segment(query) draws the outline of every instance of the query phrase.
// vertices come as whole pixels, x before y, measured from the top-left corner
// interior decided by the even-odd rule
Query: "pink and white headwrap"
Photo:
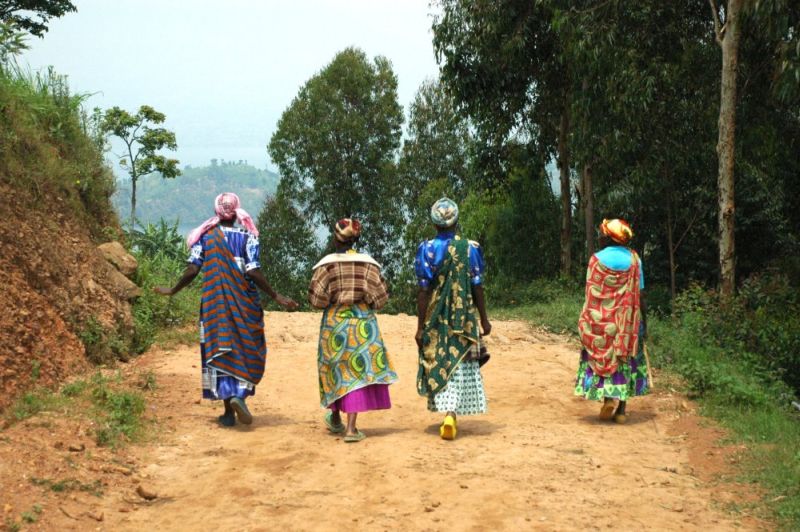
[[[234,193],[224,193],[219,195],[215,199],[215,210],[216,216],[210,218],[204,222],[190,233],[187,239],[187,244],[190,247],[197,243],[206,231],[217,225],[222,220],[229,220],[235,218],[249,232],[258,238],[259,233],[251,217],[244,209],[240,208],[240,198]]]

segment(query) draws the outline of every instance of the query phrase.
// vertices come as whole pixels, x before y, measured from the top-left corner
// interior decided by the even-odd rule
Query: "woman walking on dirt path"
[[[397,376],[388,357],[374,311],[382,309],[388,300],[388,292],[378,263],[368,255],[356,251],[353,246],[358,241],[362,227],[358,220],[346,218],[337,222],[334,227],[334,239],[335,253],[327,255],[315,265],[309,289],[309,300],[312,306],[324,310],[321,321],[318,354],[319,386],[322,406],[331,410],[324,417],[329,432],[336,434],[344,433],[344,442],[359,442],[367,436],[356,427],[358,413],[391,408],[389,385],[397,381]],[[347,426],[342,423],[341,412],[347,413]]]
[[[575,386],[575,394],[591,400],[603,401],[600,412],[600,420],[613,420],[621,424],[626,422],[626,405],[628,398],[649,393],[649,385],[646,361],[643,351],[646,328],[643,296],[644,278],[641,259],[628,245],[633,236],[632,228],[622,219],[603,220],[600,226],[600,250],[590,258],[586,276],[585,303],[578,322],[580,338],[583,346]]]
[[[477,242],[467,240],[456,234],[456,226],[459,212],[456,203],[447,198],[441,198],[431,207],[431,219],[438,233],[435,237],[420,244],[416,255],[415,270],[418,281],[417,310],[418,326],[415,338],[419,349],[418,394],[427,396],[429,411],[447,413],[439,430],[442,439],[453,440],[457,434],[457,415],[472,415],[486,412],[488,408],[479,367],[489,358],[481,347],[481,335],[478,325],[478,314],[483,336],[491,334],[491,326],[486,313],[483,284],[484,263],[481,248]]]
[[[224,192],[215,198],[215,215],[192,231],[187,240],[190,251],[187,267],[174,288],[154,287],[157,294],[172,296],[185,287],[203,270],[203,279],[200,315],[200,338],[203,399],[224,400],[224,413],[218,419],[223,426],[234,426],[237,419],[244,424],[252,424],[252,416],[245,402],[247,396],[254,395],[256,386],[263,376],[267,352],[264,334],[263,312],[256,287],[260,288],[279,304],[291,311],[299,306],[296,302],[275,292],[260,270],[258,232],[249,214],[241,208],[238,195]],[[235,220],[239,222],[245,229],[234,227]]]

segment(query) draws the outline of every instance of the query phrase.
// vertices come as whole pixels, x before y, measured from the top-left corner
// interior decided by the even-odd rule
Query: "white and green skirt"
[[[452,374],[445,387],[432,397],[428,397],[428,410],[435,412],[454,412],[460,416],[481,414],[487,412],[487,402],[480,370],[479,362],[475,360],[463,360]]]

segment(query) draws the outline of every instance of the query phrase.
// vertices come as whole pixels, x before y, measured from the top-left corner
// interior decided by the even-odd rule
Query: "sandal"
[[[346,427],[340,420],[339,424],[334,424],[332,418],[334,417],[332,416],[333,412],[329,410],[324,417],[325,424],[330,432],[334,434],[345,433]]]
[[[614,417],[615,407],[613,400],[609,399],[605,399],[600,411],[599,418],[600,420],[607,421],[611,420]]]
[[[237,397],[233,397],[230,401],[231,408],[233,409],[239,422],[248,425],[252,423],[253,418],[246,405],[244,400]]]
[[[358,429],[355,434],[345,435],[343,439],[345,443],[354,443],[362,441],[366,438],[365,434]]]
[[[444,419],[443,423],[440,427],[440,438],[447,440],[455,440],[457,433],[457,425],[456,420],[453,416],[447,415]]]
[[[625,424],[627,419],[626,414],[615,414],[613,418],[614,422],[618,424]]]

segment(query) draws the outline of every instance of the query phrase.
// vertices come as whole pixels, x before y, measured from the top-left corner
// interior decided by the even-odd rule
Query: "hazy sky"
[[[59,73],[68,75],[72,91],[93,94],[86,104],[89,108],[119,106],[134,112],[142,104],[149,104],[167,115],[166,126],[176,132],[180,164],[205,165],[212,158],[245,160],[259,167],[270,166],[266,146],[280,117],[302,84],[332,60],[337,52],[349,46],[361,47],[370,58],[380,54],[389,58],[399,81],[398,95],[405,112],[421,82],[438,74],[431,42],[432,9],[427,0],[73,0],[79,11],[52,21],[44,39],[31,38],[24,58],[34,70],[52,65]]]

